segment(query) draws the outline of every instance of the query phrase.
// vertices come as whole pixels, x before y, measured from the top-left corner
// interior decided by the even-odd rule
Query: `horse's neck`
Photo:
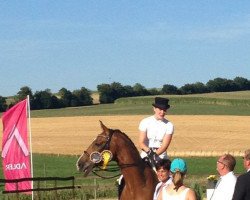
[[[116,137],[115,146],[116,157],[119,165],[122,167],[122,165],[134,164],[138,165],[142,165],[142,161],[138,151],[133,143],[127,136],[122,134],[123,133],[118,133],[122,135],[121,136],[117,135]]]
[[[123,176],[124,174],[125,180],[128,176],[129,179],[133,178],[135,179],[144,180],[144,173],[145,165],[141,158],[139,153],[134,144],[125,136],[120,136],[118,142],[118,138],[117,136],[116,147],[116,158],[119,166],[120,166]],[[133,177],[131,177],[131,174],[133,174]]]

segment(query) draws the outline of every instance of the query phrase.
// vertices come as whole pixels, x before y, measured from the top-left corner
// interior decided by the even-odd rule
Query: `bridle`
[[[99,165],[95,163],[91,160],[91,155],[93,152],[91,154],[86,151],[84,151],[84,153],[90,160],[90,161],[94,163],[94,169],[95,167],[99,168],[99,171],[103,170],[111,172],[118,171],[119,171],[121,167],[121,169],[130,167],[134,167],[139,165],[138,163],[124,164],[120,165],[120,167],[118,166],[117,168],[113,168],[110,170],[106,169],[102,169],[98,166]],[[99,137],[104,137],[106,140],[105,144],[97,151],[100,152],[107,150],[110,151],[110,145],[112,137],[114,133],[114,131],[110,129],[111,131],[108,136],[100,134],[99,134],[96,139]],[[121,175],[120,173],[117,175],[110,177],[104,177],[98,174],[93,170],[92,171],[93,173],[98,176],[102,178],[110,179],[111,178],[117,177]]]
[[[99,137],[104,137],[106,140],[105,145],[104,143],[103,147],[102,147],[97,151],[101,151],[100,152],[104,150],[110,150],[110,143],[114,132],[112,131],[108,136],[100,134],[96,136],[98,137],[96,139]],[[90,159],[90,154],[86,151],[84,151],[84,154],[88,156]]]

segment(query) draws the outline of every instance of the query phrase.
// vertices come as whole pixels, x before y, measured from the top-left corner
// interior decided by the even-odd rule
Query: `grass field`
[[[76,180],[76,185],[80,185],[89,186],[99,185],[100,187],[97,193],[103,197],[106,195],[110,197],[117,197],[116,182],[116,178],[110,179],[101,179],[91,173],[88,178],[83,178],[82,174],[76,171],[75,164],[79,156],[48,155],[38,154],[33,154],[34,172],[34,177],[60,177],[75,176]],[[199,158],[201,157],[185,157],[184,159],[186,160],[188,168],[188,173],[185,182],[187,185],[192,186],[195,184],[199,184],[205,191],[207,180],[205,178],[212,174],[217,174],[216,169],[216,164],[217,158],[215,157]],[[239,157],[237,157],[237,164],[235,169],[235,173],[238,174],[245,172],[242,166],[242,159]],[[97,172],[104,176],[109,177],[121,173],[118,171],[109,173]],[[93,198],[94,194],[94,189],[90,190],[86,190],[81,192],[88,194]],[[40,183],[43,188],[45,183],[47,187],[49,186],[53,186],[55,182],[48,182],[44,183]],[[59,182],[58,185],[64,185],[70,183]],[[0,173],[0,178],[3,178],[2,171]],[[0,189],[3,190],[3,185],[0,185]],[[0,199],[3,199],[3,197],[0,193]],[[111,165],[115,165],[112,162]]]

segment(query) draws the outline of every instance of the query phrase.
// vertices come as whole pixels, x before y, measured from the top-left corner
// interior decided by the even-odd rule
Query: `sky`
[[[110,84],[114,82],[132,86],[139,83],[148,88],[161,88],[165,83],[180,87],[186,84],[200,82],[205,83],[216,78],[233,79],[238,76],[250,79],[250,0],[237,1],[233,0],[146,0],[139,1],[129,0],[30,0],[23,1],[17,0],[0,0],[0,96],[11,96],[17,94],[21,87],[26,86],[30,87],[33,93],[50,88],[53,93],[58,92],[63,87],[71,91],[84,87],[90,90],[97,90],[97,85],[105,83]]]

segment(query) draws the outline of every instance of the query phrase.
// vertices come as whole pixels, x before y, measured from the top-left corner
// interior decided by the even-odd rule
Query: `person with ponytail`
[[[185,186],[183,182],[187,171],[187,167],[186,163],[183,159],[179,158],[177,158],[173,160],[171,164],[170,170],[172,174],[172,183],[166,187],[163,188],[161,195],[157,200],[196,200],[196,196],[195,192],[191,189]]]

